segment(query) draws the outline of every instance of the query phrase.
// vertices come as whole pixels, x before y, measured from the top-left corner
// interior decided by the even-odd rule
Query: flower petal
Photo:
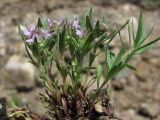
[[[34,41],[34,39],[32,37],[31,39],[27,39],[26,42],[29,43],[33,43]]]
[[[27,30],[24,30],[23,33],[25,36],[30,36],[31,34],[31,32]]]
[[[76,28],[74,29],[79,29],[80,27],[78,18],[74,19],[76,20],[71,21],[72,27]]]
[[[77,36],[82,37],[82,31],[80,30],[76,30],[76,35],[79,35]]]

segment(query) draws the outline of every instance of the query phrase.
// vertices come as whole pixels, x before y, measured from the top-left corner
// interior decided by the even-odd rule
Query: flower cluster
[[[40,40],[46,40],[53,35],[54,35],[54,32],[52,32],[53,22],[49,19],[45,20],[43,20],[42,25],[43,26],[39,27],[35,25],[33,25],[27,29],[23,31],[23,32],[26,37],[26,42],[29,43],[33,43],[36,39],[39,43]],[[44,25],[47,24],[47,26]]]
[[[56,20],[53,21],[49,19],[45,20],[47,19],[41,20],[40,18],[42,26],[38,27],[37,25],[31,25],[30,27],[23,31],[23,35],[24,34],[26,38],[26,42],[31,44],[32,43],[36,40],[38,41],[38,42],[42,40],[46,40],[55,34],[55,32],[54,32],[56,28],[56,26],[62,26],[62,22],[63,24],[65,20],[61,18],[60,19],[56,21]],[[68,21],[66,19],[67,23],[68,24],[64,24],[70,28],[74,29],[75,33],[78,37],[82,37],[82,33],[83,33],[81,29],[81,26],[79,25],[79,21],[77,17],[76,19]]]

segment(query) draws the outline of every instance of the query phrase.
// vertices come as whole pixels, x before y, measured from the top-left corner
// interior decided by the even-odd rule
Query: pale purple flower
[[[36,30],[36,26],[34,25],[31,26],[31,27],[26,30],[23,31],[23,32],[27,39],[26,38],[26,42],[30,43],[34,42],[34,39],[37,39],[38,42],[39,39],[38,34]]]
[[[33,43],[34,41],[34,39],[32,37],[31,39],[27,39],[26,42],[29,43]]]
[[[41,29],[42,38],[43,36],[45,40],[52,36],[54,34],[49,32],[51,31],[47,30]]]
[[[30,36],[31,34],[32,33],[28,30],[26,30],[24,31],[23,32],[25,36]]]
[[[79,21],[78,20],[74,20],[72,24],[72,27],[76,28],[74,29],[79,29],[80,28]]]
[[[30,38],[29,38],[25,41],[28,43],[33,43],[35,39],[38,41],[39,41],[39,37],[37,33],[33,33]]]
[[[54,34],[55,33],[51,32],[51,29],[53,25],[53,23],[50,19],[46,19],[47,21],[45,22],[48,22],[48,28],[43,29],[45,28],[38,28],[34,25],[33,25],[29,28],[28,29],[23,31],[23,32],[26,37],[26,42],[31,44],[32,43],[33,43],[35,39],[39,42],[41,39],[44,40],[46,40]],[[44,20],[42,20],[42,23],[46,21]]]
[[[77,29],[76,31],[76,35],[80,37],[82,37],[82,33],[84,33],[82,31]]]
[[[79,20],[77,18],[74,20],[70,21],[71,26],[74,28],[77,36],[82,37],[83,31],[82,33],[81,26],[79,24]]]
[[[60,17],[59,20],[54,20],[53,22],[57,24],[58,26],[62,23],[64,19]]]
[[[28,29],[23,31],[24,35],[28,37],[29,37],[34,33],[36,32],[36,28],[35,25],[30,25],[32,26]]]

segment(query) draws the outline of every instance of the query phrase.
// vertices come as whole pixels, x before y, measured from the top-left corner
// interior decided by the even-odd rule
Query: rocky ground
[[[5,98],[7,100],[13,97],[17,98],[21,106],[28,104],[32,109],[41,114],[44,113],[45,110],[39,102],[38,103],[39,98],[38,94],[39,92],[43,93],[44,91],[41,82],[38,78],[37,71],[28,61],[27,56],[25,52],[24,46],[17,31],[17,24],[28,25],[35,22],[39,16],[46,16],[52,18],[56,18],[61,16],[65,16],[70,18],[80,14],[85,10],[92,7],[94,8],[94,14],[96,18],[101,18],[107,16],[111,24],[116,22],[118,25],[122,25],[126,20],[132,17],[134,21],[134,25],[137,26],[137,20],[140,10],[142,10],[144,17],[145,28],[146,30],[152,27],[153,24],[155,24],[154,34],[150,38],[160,35],[160,14],[159,3],[152,7],[147,7],[146,3],[138,0],[131,0],[131,2],[125,2],[125,0],[121,0],[117,3],[118,0],[113,0],[111,3],[106,0],[54,0],[0,0],[0,101]],[[123,70],[118,76],[114,78],[112,83],[113,87],[112,96],[112,102],[114,106],[116,111],[127,120],[160,120],[160,73],[160,53],[160,41],[150,52],[146,53],[142,56],[138,56],[131,61],[137,69],[137,71],[131,71],[127,69]],[[116,41],[112,43],[114,49],[118,48],[119,44],[118,45]],[[103,64],[103,54],[98,60],[97,58],[97,63],[102,62]],[[125,41],[127,39],[126,32],[123,32],[122,35]]]

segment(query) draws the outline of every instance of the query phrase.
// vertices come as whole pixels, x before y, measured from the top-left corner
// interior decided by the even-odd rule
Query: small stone
[[[123,111],[123,116],[125,116],[124,120],[149,120],[151,119],[138,115],[137,114],[134,109],[128,109],[125,111]]]
[[[50,11],[57,9],[65,7],[64,6],[63,2],[61,1],[51,0],[49,0],[45,2],[47,4],[45,6],[48,12],[52,12]],[[67,1],[66,0],[66,2],[67,2]]]
[[[160,115],[155,119],[153,120],[160,120]]]
[[[143,115],[141,116],[152,118],[156,118],[160,113],[160,109],[158,105],[156,104],[148,104],[144,103],[140,105],[138,109],[138,114]]]
[[[124,85],[121,81],[115,80],[112,82],[112,88],[117,91],[120,91],[124,89],[125,83]]]
[[[27,61],[29,60],[21,56],[17,55],[14,55],[10,57],[2,72],[2,77],[3,75],[4,84],[5,82],[7,87],[8,86],[12,88],[12,87],[14,88],[15,87],[19,90],[26,90],[34,87],[35,79],[35,70],[34,66],[30,63]]]

